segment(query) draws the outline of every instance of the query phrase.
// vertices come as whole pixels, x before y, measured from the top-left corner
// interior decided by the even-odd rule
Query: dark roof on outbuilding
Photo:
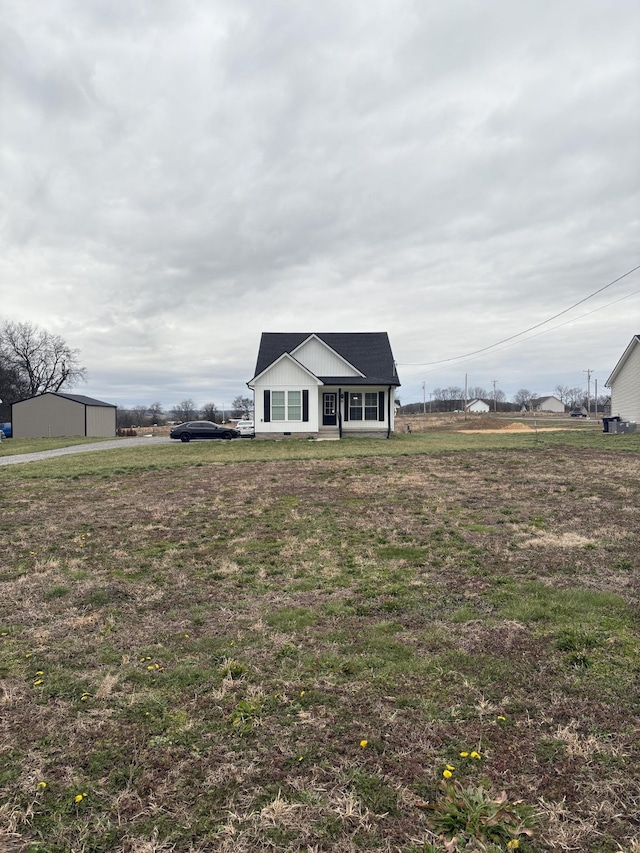
[[[83,395],[77,395],[60,392],[54,392],[48,391],[41,394],[34,395],[15,402],[22,402],[44,396],[48,394],[55,396],[61,397],[80,404],[90,406],[96,406],[118,408],[113,404],[108,403]]]
[[[377,384],[400,385],[387,333],[383,332],[348,333],[331,333],[308,332],[304,333],[262,333],[255,373],[255,377],[259,375],[285,353],[289,353],[314,334],[364,375],[364,379],[348,376],[318,377],[326,384],[334,384],[348,380],[350,384]]]

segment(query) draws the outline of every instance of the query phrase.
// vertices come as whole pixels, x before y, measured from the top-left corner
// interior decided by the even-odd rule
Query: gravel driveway
[[[3,452],[4,442],[0,443],[0,466],[43,460],[49,458],[78,453],[126,447],[134,447],[151,444],[155,445],[171,443],[173,439],[157,436],[159,437],[146,437],[124,438],[111,441],[104,441],[30,453],[5,456]]]

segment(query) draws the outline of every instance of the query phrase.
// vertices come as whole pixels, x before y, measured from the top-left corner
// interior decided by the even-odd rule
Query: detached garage
[[[58,392],[47,392],[12,404],[12,433],[14,438],[29,438],[75,436],[98,437],[116,437],[116,406],[86,396],[69,394]]]

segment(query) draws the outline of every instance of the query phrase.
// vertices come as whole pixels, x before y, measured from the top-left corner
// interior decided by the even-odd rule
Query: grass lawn
[[[640,438],[575,430],[538,436],[422,433],[381,441],[206,442],[108,450],[0,468],[0,754],[0,850],[45,853],[319,851],[409,853],[581,850],[590,853],[640,853],[640,836],[638,546],[640,526]]]

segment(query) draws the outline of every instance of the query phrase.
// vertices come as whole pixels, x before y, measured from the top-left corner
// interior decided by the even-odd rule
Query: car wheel
[[[230,439],[232,438],[232,434],[228,432],[224,432],[221,437],[224,439]]]
[[[183,442],[189,442],[191,437],[189,433],[187,432],[182,432],[180,436],[180,440]]]

